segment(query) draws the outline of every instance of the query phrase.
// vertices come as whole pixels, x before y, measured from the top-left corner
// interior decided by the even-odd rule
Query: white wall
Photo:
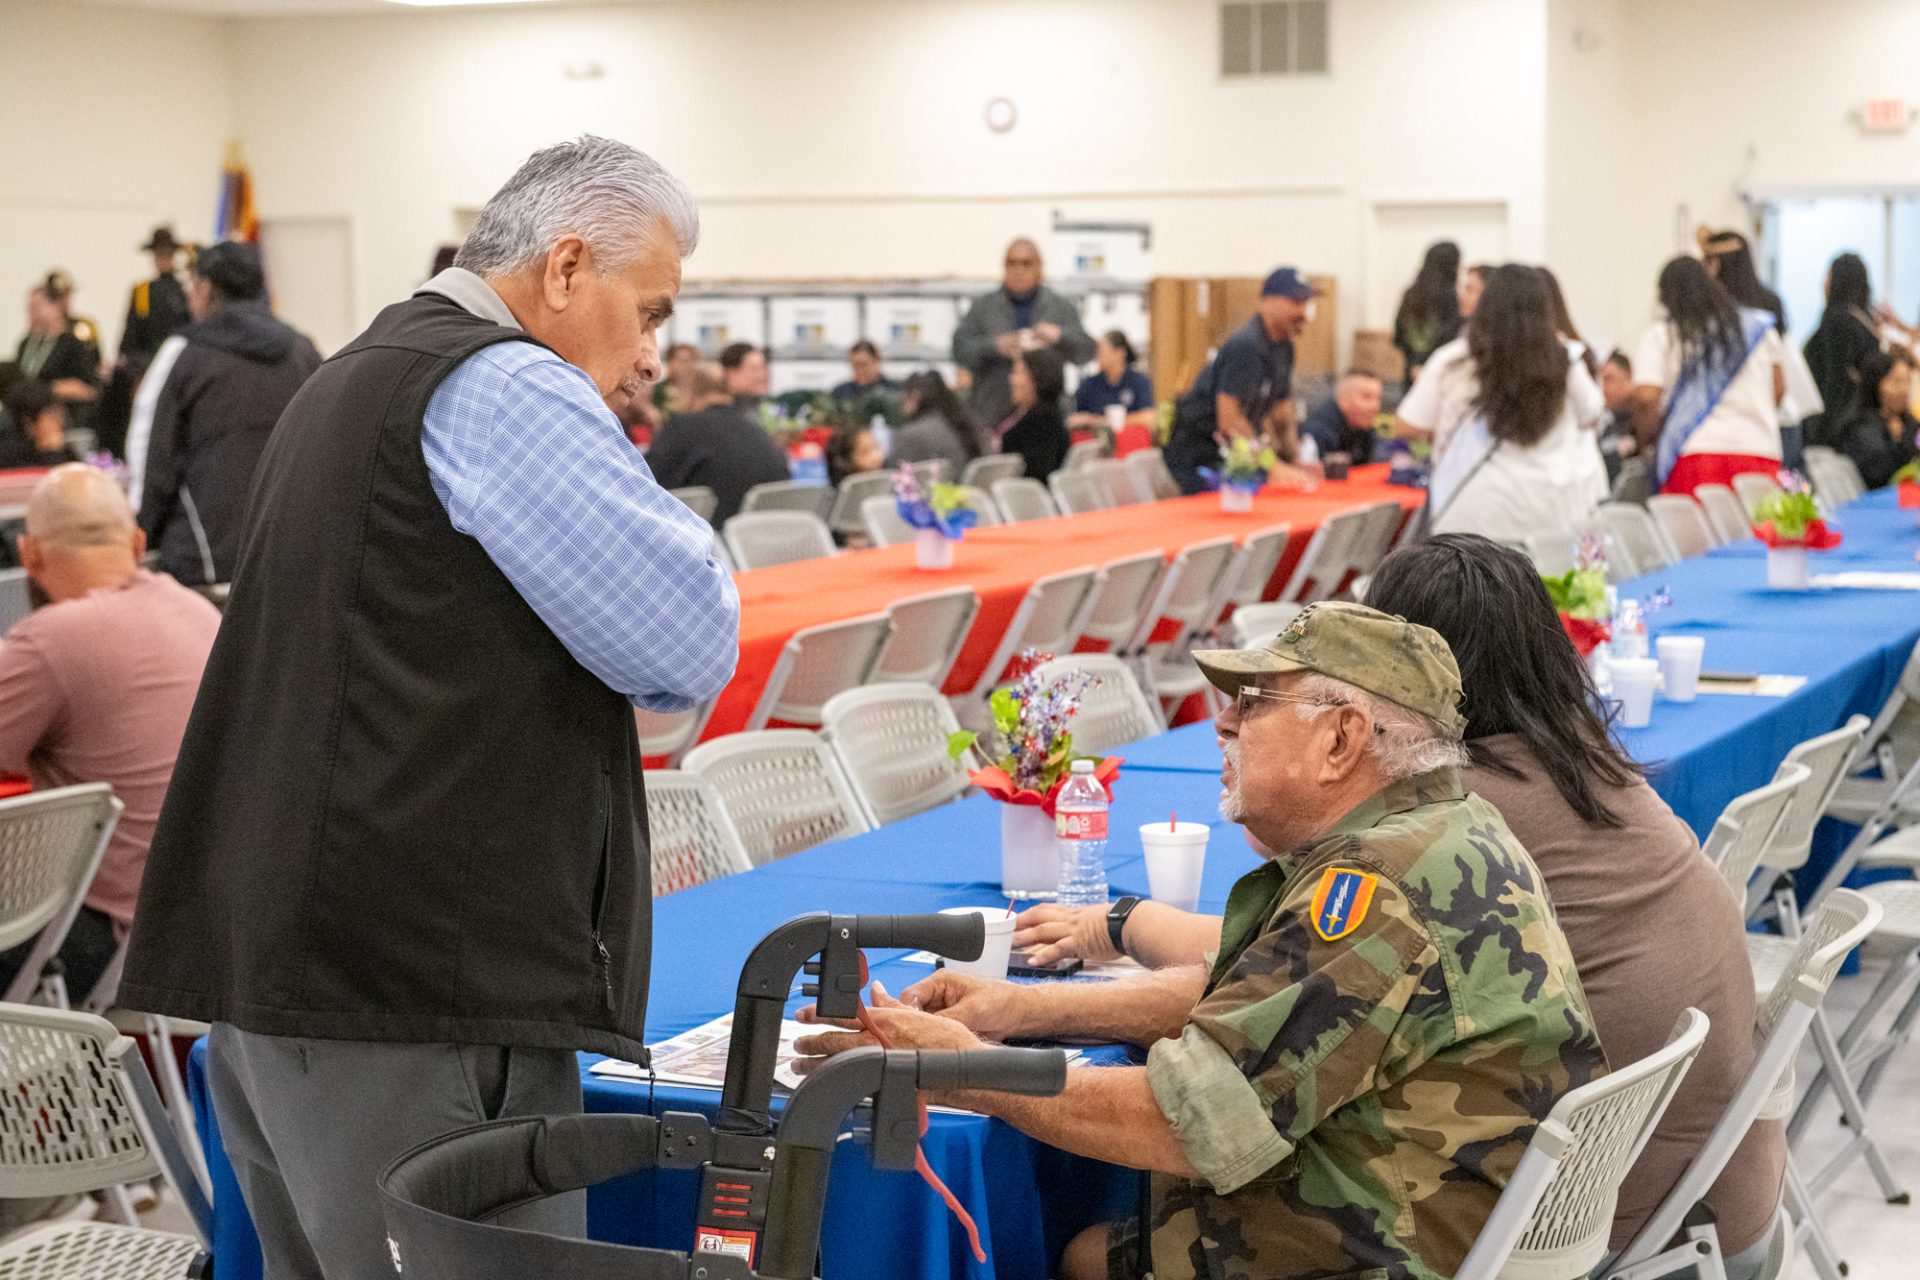
[[[55,266],[67,269],[77,281],[76,310],[100,321],[109,358],[115,350],[130,286],[150,273],[150,261],[137,249],[157,222],[172,221],[182,238],[205,239],[211,228],[231,99],[225,24],[213,19],[95,8],[51,0],[0,0],[0,130],[4,130],[9,177],[0,187],[0,358],[9,358],[25,329],[24,298],[28,287]]]
[[[1045,232],[1051,214],[1152,222],[1157,271],[1257,274],[1284,260],[1340,276],[1343,329],[1361,321],[1371,199],[1504,200],[1514,252],[1537,257],[1543,241],[1544,0],[1335,0],[1330,77],[1225,84],[1216,77],[1217,22],[1213,0],[701,0],[696,3],[243,21],[232,25],[236,117],[244,122],[263,215],[347,216],[355,227],[354,307],[365,318],[423,277],[435,244],[456,237],[456,210],[476,208],[533,147],[588,129],[649,148],[687,180],[701,199],[706,233],[688,278],[991,274],[1010,235]],[[1003,93],[1020,107],[1018,127],[996,136],[982,122],[986,100]],[[603,80],[570,81],[562,68],[591,60],[605,67]]]

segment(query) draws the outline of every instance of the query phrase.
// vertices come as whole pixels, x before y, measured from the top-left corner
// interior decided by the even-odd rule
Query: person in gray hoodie
[[[188,301],[195,323],[162,345],[137,397],[127,450],[133,471],[130,492],[143,531],[159,555],[159,568],[183,582],[196,585],[230,581],[238,555],[242,520],[256,465],[283,410],[322,360],[312,341],[269,313],[258,250],[250,244],[229,241],[202,249],[191,266]]]

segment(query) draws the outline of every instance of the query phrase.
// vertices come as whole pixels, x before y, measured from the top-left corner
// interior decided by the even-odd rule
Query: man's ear
[[[1320,720],[1331,740],[1320,770],[1321,781],[1329,784],[1343,781],[1360,767],[1371,741],[1373,726],[1369,716],[1360,707],[1344,704],[1323,715]]]
[[[131,548],[134,560],[137,566],[144,558],[148,548],[148,540],[144,530],[136,526],[131,535]]]
[[[548,308],[555,312],[564,311],[574,298],[582,273],[588,269],[589,254],[584,241],[579,235],[567,235],[556,241],[546,257],[541,283],[543,299]]]
[[[23,532],[19,535],[17,544],[21,564],[30,577],[36,577],[44,562],[43,554],[38,540]]]

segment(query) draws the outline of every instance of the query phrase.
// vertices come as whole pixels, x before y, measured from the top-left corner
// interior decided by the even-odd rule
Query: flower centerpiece
[[[1026,898],[1050,897],[1057,893],[1058,871],[1053,818],[1055,801],[1077,755],[1074,750],[1071,725],[1085,693],[1100,682],[1084,672],[1068,672],[1043,682],[1035,672],[1051,656],[1029,649],[1019,656],[1020,677],[1012,686],[997,690],[988,701],[995,735],[1003,749],[984,766],[970,771],[969,779],[984,792],[1002,803],[1002,888],[1008,895]],[[960,760],[978,745],[978,734],[963,730],[949,737],[949,755]],[[1109,792],[1122,761],[1111,757],[1099,759],[1094,775]]]
[[[1610,640],[1611,622],[1605,571],[1604,546],[1596,536],[1582,535],[1576,553],[1576,567],[1560,575],[1542,575],[1545,586],[1558,614],[1561,625],[1583,659],[1588,659],[1601,644]]]
[[[1170,440],[1176,416],[1177,406],[1175,400],[1162,400],[1156,407],[1156,415],[1151,437],[1153,447],[1164,448]]]
[[[1219,490],[1222,511],[1237,512],[1251,511],[1254,494],[1266,484],[1278,461],[1273,449],[1263,447],[1257,451],[1249,438],[1236,436],[1225,442],[1220,449],[1222,464],[1219,469],[1198,468],[1198,473],[1209,487]]]
[[[978,519],[978,513],[969,505],[964,486],[937,483],[924,492],[910,464],[902,464],[894,474],[893,483],[897,511],[901,519],[916,531],[916,563],[920,569],[939,570],[951,569],[953,562],[953,546]]]
[[[1783,472],[1779,476],[1781,490],[1767,495],[1755,508],[1753,533],[1767,547],[1768,585],[1777,589],[1806,590],[1810,583],[1808,552],[1829,550],[1842,542],[1841,533],[1827,526],[1805,481],[1795,473]]]
[[[1908,462],[1893,474],[1892,482],[1896,487],[1898,505],[1904,509],[1920,508],[1920,458]]]

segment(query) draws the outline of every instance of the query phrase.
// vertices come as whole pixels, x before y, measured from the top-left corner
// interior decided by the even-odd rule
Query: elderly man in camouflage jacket
[[[1607,1068],[1569,952],[1536,869],[1493,807],[1462,792],[1458,668],[1438,634],[1354,604],[1312,607],[1266,649],[1196,654],[1208,677],[1233,700],[1215,721],[1225,745],[1222,812],[1273,854],[1233,887],[1216,961],[1117,983],[1019,986],[939,973],[892,1001],[875,989],[876,1019],[898,1047],[973,1047],[979,1038],[1096,1037],[1148,1046],[1146,1067],[1075,1068],[1058,1098],[963,1093],[940,1100],[997,1115],[1039,1139],[1082,1154],[1154,1172],[1146,1242],[1133,1220],[1081,1235],[1060,1267],[1066,1277],[1394,1277],[1439,1280],[1456,1272],[1535,1128],[1561,1095]],[[829,1032],[801,1038],[802,1054],[829,1054],[867,1042],[860,1034]]]

